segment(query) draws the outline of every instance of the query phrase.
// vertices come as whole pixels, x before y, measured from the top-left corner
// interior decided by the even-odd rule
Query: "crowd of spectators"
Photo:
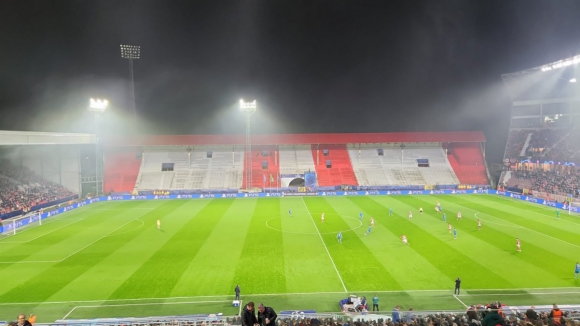
[[[580,128],[572,130],[568,133],[564,139],[556,144],[546,155],[545,159],[554,161],[559,162],[571,162],[580,163]]]
[[[332,317],[324,318],[300,318],[300,316],[279,319],[279,326],[308,326],[312,325],[331,326],[495,326],[499,325],[504,326],[580,326],[574,319],[580,317],[578,311],[566,310],[561,310],[554,304],[552,310],[538,311],[533,306],[524,311],[503,311],[501,303],[484,305],[472,305],[463,313],[415,313],[411,307],[406,313],[394,310],[391,318],[366,319],[362,318],[350,318],[346,322],[341,318]]]
[[[580,163],[580,128],[574,128],[572,129],[549,129],[527,130],[512,130],[509,135],[506,150],[505,157],[513,162],[516,162],[521,159],[525,159],[560,162],[571,162]],[[529,134],[532,135],[528,144],[524,156],[520,155],[524,147]]]
[[[21,210],[27,211],[33,206],[72,196],[74,193],[60,185],[43,179],[28,169],[23,167],[17,167],[11,164],[7,161],[0,161],[0,215],[14,211]]]
[[[521,171],[512,171],[512,178],[519,180],[529,180],[533,191],[544,192],[552,194],[567,196],[571,194],[575,197],[579,198],[580,184],[580,173],[578,169],[572,168],[560,169],[545,171],[541,170]]]
[[[509,159],[515,159],[520,157],[521,150],[523,149],[525,142],[530,131],[528,130],[513,130],[509,133],[505,156]]]

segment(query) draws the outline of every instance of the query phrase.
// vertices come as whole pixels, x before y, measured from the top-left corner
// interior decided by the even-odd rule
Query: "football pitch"
[[[574,265],[580,258],[580,218],[563,211],[560,219],[556,219],[556,209],[493,195],[430,195],[420,196],[306,197],[173,200],[115,202],[96,203],[44,220],[43,225],[25,229],[12,236],[3,236],[0,241],[0,320],[14,320],[19,313],[36,314],[40,323],[65,318],[134,317],[212,313],[237,314],[239,308],[231,307],[236,283],[241,286],[243,302],[261,302],[279,311],[311,309],[321,312],[339,312],[338,301],[352,294],[380,297],[381,311],[391,311],[395,305],[416,310],[464,310],[466,305],[499,300],[509,305],[580,304],[580,281],[574,279]],[[437,202],[441,204],[449,222],[457,229],[458,237],[454,238],[434,208]],[[462,278],[461,296],[453,296],[455,277]],[[522,239],[522,252],[516,252],[515,238]],[[366,235],[371,216],[375,218],[375,227]],[[409,240],[409,247],[399,240],[404,233]],[[339,230],[343,235],[342,245],[336,240]],[[463,219],[457,222],[457,211],[462,211]],[[482,220],[482,229],[478,230],[477,219]],[[162,222],[160,231],[155,224],[158,219]],[[409,210],[413,212],[413,220],[407,218]],[[419,214],[419,206],[424,208],[424,214]]]

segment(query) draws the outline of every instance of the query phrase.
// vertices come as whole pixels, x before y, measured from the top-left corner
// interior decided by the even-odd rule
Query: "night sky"
[[[49,1],[1,0],[0,8],[0,129],[81,132],[93,132],[92,116],[87,112],[88,98],[93,97],[108,98],[112,104],[104,119],[106,132],[131,132],[172,134],[244,133],[243,117],[237,110],[238,99],[258,100],[260,110],[253,118],[253,133],[302,133],[483,130],[488,138],[488,160],[498,162],[503,154],[509,125],[510,98],[499,75],[559,60],[580,53],[580,1],[505,1],[385,1],[319,1],[275,0],[139,1],[133,0]],[[129,64],[120,57],[119,44],[141,45],[141,59],[134,64],[138,120],[129,119]]]

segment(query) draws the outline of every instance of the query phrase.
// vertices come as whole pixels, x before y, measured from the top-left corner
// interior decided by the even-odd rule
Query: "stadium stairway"
[[[275,163],[279,162],[278,153],[274,146],[253,146],[253,150],[249,153],[245,152],[244,163],[244,173],[242,185],[243,188],[247,188],[246,172],[248,168],[247,165],[247,155],[252,155],[252,188],[275,187],[275,181],[279,172],[279,166]],[[267,168],[263,168],[263,162],[267,162]],[[262,151],[267,151],[267,156],[263,156],[264,152]]]
[[[320,186],[353,185],[359,185],[350,158],[348,150],[346,145],[312,145],[312,153],[316,171],[318,184]],[[327,167],[326,162],[330,160],[331,162],[331,167]],[[328,150],[328,155],[324,156],[324,150]]]
[[[484,158],[480,145],[477,143],[455,143],[451,145],[448,157],[449,162],[458,178],[461,184],[484,185],[488,185],[489,181],[487,176]]]
[[[126,149],[122,150],[109,151],[105,153],[104,168],[103,191],[106,192],[132,192],[134,189],[136,181],[138,177],[141,164],[141,157],[138,149]]]

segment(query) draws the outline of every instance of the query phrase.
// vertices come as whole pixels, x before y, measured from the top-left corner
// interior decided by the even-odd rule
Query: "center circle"
[[[332,231],[333,232],[305,232],[284,230],[274,227],[270,225],[270,221],[283,218],[280,216],[276,216],[271,218],[266,221],[266,226],[271,229],[281,232],[285,233],[298,234],[308,235],[327,234],[336,234],[339,232],[346,232],[353,231],[359,228],[363,225],[362,221],[358,218],[350,216],[342,216],[338,214],[325,214],[326,217],[331,217],[334,216],[356,220],[360,225],[353,227],[349,229]],[[309,214],[304,213],[302,214],[293,214],[292,216],[284,217],[289,219],[305,217],[309,219],[315,218]],[[328,218],[326,219],[328,222]]]

